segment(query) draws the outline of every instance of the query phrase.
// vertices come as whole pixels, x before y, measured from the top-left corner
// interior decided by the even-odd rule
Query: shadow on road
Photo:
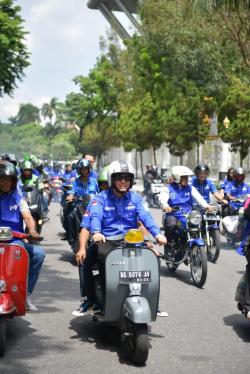
[[[244,342],[249,343],[250,343],[250,322],[246,320],[244,316],[240,315],[240,311],[239,314],[235,314],[227,316],[226,316],[223,318],[224,322],[225,325],[230,326],[231,326],[236,333]]]
[[[125,345],[121,340],[121,331],[117,326],[113,326],[99,322],[92,322],[92,316],[86,316],[84,317],[77,317],[71,320],[69,328],[77,333],[70,338],[73,339],[77,339],[83,342],[91,344],[95,344],[96,348],[102,350],[107,350],[111,352],[116,352],[120,363],[130,366],[137,366],[130,361],[128,354],[126,350]],[[164,336],[155,334],[149,333],[150,340],[154,337],[161,338]],[[149,331],[151,331],[151,327],[149,325]]]
[[[171,272],[167,267],[168,266],[162,266],[161,264],[160,271],[160,276],[164,277],[173,278],[184,283],[188,285],[193,285],[193,280],[192,282],[190,270],[185,271],[187,270],[177,269],[175,272]]]
[[[42,336],[37,334],[37,330],[31,327],[31,323],[22,318],[19,317],[12,320],[9,320],[7,324],[7,346],[5,355],[1,358],[0,365],[0,373],[7,374],[24,374],[36,372],[36,368],[31,363],[26,365],[24,364],[26,358],[27,360],[34,359],[41,355],[45,355],[47,350],[58,351],[63,352],[67,350],[64,344],[52,344],[49,336]],[[28,336],[28,344],[23,344],[27,337]]]

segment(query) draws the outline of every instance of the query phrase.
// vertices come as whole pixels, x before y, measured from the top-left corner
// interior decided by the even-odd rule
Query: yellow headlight
[[[124,238],[127,243],[135,244],[138,243],[142,243],[144,240],[144,238],[141,230],[137,229],[131,229],[126,233]]]

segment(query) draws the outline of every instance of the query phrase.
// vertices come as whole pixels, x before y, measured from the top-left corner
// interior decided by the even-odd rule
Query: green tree
[[[0,0],[0,96],[6,94],[11,95],[16,87],[18,80],[21,80],[24,74],[24,70],[29,64],[29,55],[24,40],[27,33],[23,28],[23,21],[20,15],[20,6],[14,5],[14,0]]]
[[[250,145],[250,89],[249,84],[237,78],[232,79],[232,83],[227,96],[225,100],[221,106],[219,114],[220,128],[220,136],[222,137],[223,141],[231,143],[231,150],[234,152],[239,152],[240,156],[240,162],[241,166],[248,153]],[[230,119],[230,124],[226,130],[223,125],[223,121],[226,116]]]
[[[49,103],[45,103],[43,104],[41,109],[41,113],[44,118],[44,119],[48,118],[51,125],[53,124],[52,121],[54,117],[54,122],[56,121],[56,117],[58,104],[58,99],[54,97],[50,100],[50,102]]]
[[[213,24],[217,25],[221,30],[221,25],[226,32],[228,37],[232,40],[238,50],[247,69],[250,69],[250,21],[249,23],[250,15],[250,1],[248,0],[187,0],[193,4],[193,8],[197,10],[202,14],[212,19]]]
[[[28,104],[20,104],[19,110],[16,116],[11,120],[17,125],[23,125],[34,122],[35,123],[40,123],[39,108],[30,103],[26,103]]]

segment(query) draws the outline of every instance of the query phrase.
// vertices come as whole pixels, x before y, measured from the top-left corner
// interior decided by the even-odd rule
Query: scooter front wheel
[[[6,332],[7,328],[6,323],[6,318],[4,316],[0,316],[0,356],[4,355],[6,347]]]
[[[149,350],[149,346],[148,325],[146,324],[134,324],[133,327],[129,340],[129,354],[132,361],[133,362],[138,365],[144,365],[148,357]]]
[[[190,260],[191,274],[193,281],[195,285],[196,286],[200,288],[205,284],[207,276],[207,257],[206,253],[205,248],[204,246],[194,246],[191,251]]]

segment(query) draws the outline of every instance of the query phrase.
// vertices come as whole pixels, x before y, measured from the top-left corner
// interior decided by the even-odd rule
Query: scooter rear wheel
[[[0,356],[4,355],[6,347],[6,332],[7,328],[6,323],[6,318],[4,316],[0,316]]]
[[[138,365],[144,365],[148,357],[149,349],[148,325],[146,324],[134,324],[133,327],[133,331],[130,336],[129,347],[129,351],[130,357],[132,361],[133,362]]]

